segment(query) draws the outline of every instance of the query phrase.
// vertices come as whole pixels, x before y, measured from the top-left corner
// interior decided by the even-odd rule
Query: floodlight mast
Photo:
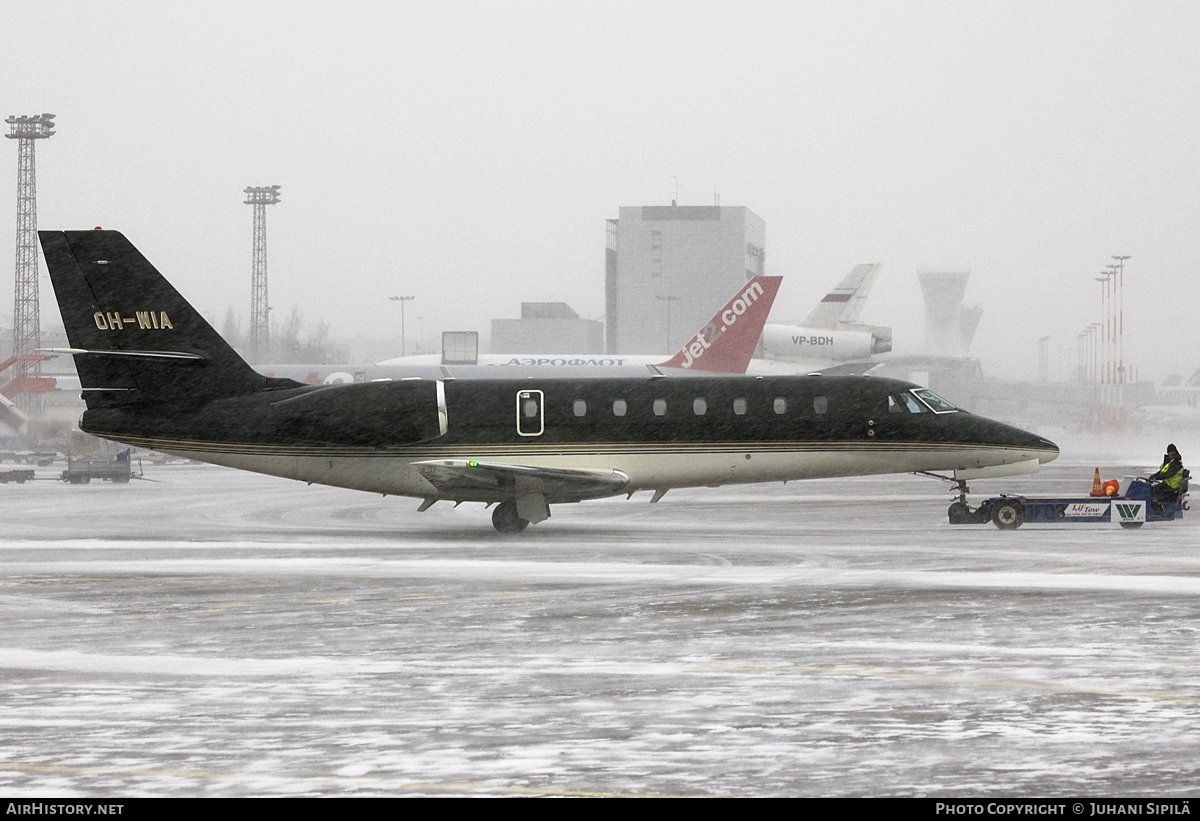
[[[267,263],[265,207],[280,202],[279,185],[263,187],[248,187],[243,190],[247,197],[243,203],[254,206],[253,217],[252,285],[249,358],[253,364],[261,364],[269,354],[269,309],[267,279]]]
[[[53,136],[55,114],[44,114],[31,116],[10,116],[4,120],[11,128],[6,138],[18,140],[18,163],[16,253],[13,325],[14,382],[17,386],[16,403],[24,411],[33,410],[36,399],[35,393],[21,387],[30,384],[28,380],[40,378],[40,358],[35,353],[40,347],[40,319],[38,281],[35,154],[35,141]]]

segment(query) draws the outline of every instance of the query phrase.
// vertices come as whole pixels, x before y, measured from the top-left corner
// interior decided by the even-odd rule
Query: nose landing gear
[[[985,523],[990,520],[996,521],[998,527],[1015,527],[1020,525],[1002,525],[995,519],[993,511],[985,503],[973,511],[967,501],[968,488],[965,479],[952,480],[956,486],[958,498],[949,507],[947,513],[950,524],[974,524]]]

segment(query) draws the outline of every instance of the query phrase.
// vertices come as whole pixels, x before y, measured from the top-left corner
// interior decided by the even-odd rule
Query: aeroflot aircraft
[[[574,354],[486,354],[478,357],[477,365],[530,366],[614,366],[645,365],[722,373],[744,373],[751,360],[782,279],[777,276],[756,276],[740,287],[723,307],[667,361],[661,361],[661,355],[619,355],[598,357]],[[415,355],[386,360],[376,364],[379,368],[441,364],[440,355]]]
[[[455,375],[478,377],[477,366],[515,366],[519,376],[528,375],[521,367],[551,366],[564,373],[580,375],[574,368],[651,366],[718,373],[745,373],[756,348],[763,327],[783,277],[757,276],[742,284],[726,304],[667,361],[662,361],[662,355],[647,356],[643,355],[607,356],[535,354],[518,355],[484,354],[474,364],[453,366]],[[259,370],[268,375],[296,377],[306,384],[339,384],[370,379],[426,375],[443,364],[441,355],[414,355],[387,360],[368,367],[350,366],[349,373],[345,366],[290,365],[264,367]]]
[[[857,265],[798,325],[766,324],[762,332],[763,359],[752,362],[748,372],[756,374],[811,372],[848,362],[866,360],[875,354],[889,352],[892,347],[892,328],[858,324],[858,320],[881,267],[879,263]]]
[[[309,482],[421,498],[421,511],[440,500],[495,504],[492,521],[499,531],[517,531],[549,517],[551,505],[648,490],[656,502],[671,488],[911,471],[955,471],[957,478],[1027,472],[1057,457],[1058,447],[1042,437],[965,412],[911,382],[856,376],[701,377],[688,375],[569,379],[403,380],[316,386],[261,375],[252,370],[120,233],[100,230],[39,233],[70,344],[88,406],[79,426],[92,434],[213,463]]]

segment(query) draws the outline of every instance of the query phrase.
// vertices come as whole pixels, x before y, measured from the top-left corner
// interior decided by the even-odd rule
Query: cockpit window
[[[903,393],[901,394],[888,396],[888,409],[889,413],[927,413],[930,409],[917,400],[911,393]]]
[[[917,397],[927,406],[936,413],[958,412],[958,408],[932,391],[926,388],[912,390],[911,393]]]

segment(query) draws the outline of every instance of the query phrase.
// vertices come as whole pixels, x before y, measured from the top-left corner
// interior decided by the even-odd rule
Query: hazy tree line
[[[345,348],[334,343],[330,338],[330,326],[323,319],[306,329],[304,315],[294,306],[282,321],[272,316],[269,332],[270,355],[262,358],[263,363],[280,364],[321,364],[346,362],[348,353]],[[230,304],[223,325],[222,335],[232,346],[242,352],[248,351],[249,330]]]

